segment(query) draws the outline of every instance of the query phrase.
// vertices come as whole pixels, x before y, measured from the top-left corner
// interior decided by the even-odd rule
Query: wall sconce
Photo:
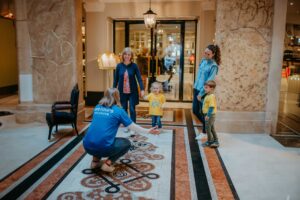
[[[0,16],[7,19],[11,19],[11,20],[15,19],[15,17],[12,11],[13,5],[13,1],[9,0],[1,0],[0,3]]]

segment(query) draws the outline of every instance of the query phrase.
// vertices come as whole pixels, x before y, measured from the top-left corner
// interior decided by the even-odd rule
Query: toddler
[[[216,98],[214,94],[214,91],[216,86],[216,82],[212,80],[210,80],[205,83],[204,87],[205,93],[205,97],[203,101],[203,104],[202,111],[204,115],[205,121],[205,126],[208,140],[204,143],[203,142],[203,146],[215,147],[215,148],[219,147],[219,144],[217,134],[215,130],[214,124],[217,110]]]
[[[157,82],[153,82],[150,89],[151,91],[151,93],[146,96],[144,96],[144,99],[149,101],[149,115],[151,115],[152,119],[152,127],[155,127],[162,128],[161,119],[161,118],[163,115],[163,104],[166,102],[165,97],[162,93],[162,86],[161,84]]]

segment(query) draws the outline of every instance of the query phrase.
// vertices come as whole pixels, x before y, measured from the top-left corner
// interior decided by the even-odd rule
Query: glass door
[[[133,50],[134,54],[134,61],[138,66],[141,73],[143,82],[145,89],[146,94],[147,94],[149,87],[149,77],[152,77],[150,64],[151,58],[150,52],[151,48],[151,35],[149,30],[145,28],[145,25],[140,23],[141,24],[129,24],[129,47]]]
[[[156,51],[156,55],[158,62],[158,67],[156,75],[156,81],[162,83],[162,87],[165,94],[167,100],[173,100],[177,101],[180,100],[181,93],[180,89],[182,69],[182,43],[181,24],[158,24],[156,31],[155,45]]]
[[[115,53],[119,54],[125,46],[130,46],[134,53],[134,61],[138,66],[141,73],[146,93],[148,92],[153,80],[161,83],[163,91],[168,101],[192,101],[195,64],[196,25],[196,21],[159,21],[156,28],[151,35],[151,30],[147,29],[142,21],[115,21],[114,46]],[[153,56],[151,56],[151,44],[152,46],[152,50]]]

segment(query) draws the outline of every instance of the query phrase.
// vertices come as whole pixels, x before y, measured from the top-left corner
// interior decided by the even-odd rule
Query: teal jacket
[[[199,91],[199,96],[203,96],[205,94],[204,87],[205,82],[206,82],[209,80],[214,80],[218,72],[218,66],[216,62],[214,60],[210,59],[202,59],[201,63],[199,65],[198,73],[195,81],[194,88],[195,89]]]

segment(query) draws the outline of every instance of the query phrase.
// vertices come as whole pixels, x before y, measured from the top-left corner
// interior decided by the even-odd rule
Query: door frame
[[[180,58],[180,62],[179,66],[180,70],[179,89],[179,100],[166,100],[169,102],[192,102],[192,100],[183,100],[184,74],[184,65],[185,35],[185,22],[191,21],[195,22],[195,60],[197,60],[197,31],[198,20],[196,19],[194,20],[157,20],[157,24],[176,24],[180,25],[180,42],[182,46],[181,51]],[[113,52],[116,53],[115,50],[115,23],[120,22],[124,22],[125,24],[125,47],[129,46],[129,44],[130,24],[144,24],[144,20],[125,20],[121,19],[123,20],[113,20]],[[197,62],[194,62],[194,72],[193,70],[194,75],[194,79],[195,81],[196,63]],[[155,44],[156,44],[156,40],[157,38],[155,34],[154,37],[154,44]],[[155,45],[153,51],[154,49],[155,55],[157,50],[156,45]]]

